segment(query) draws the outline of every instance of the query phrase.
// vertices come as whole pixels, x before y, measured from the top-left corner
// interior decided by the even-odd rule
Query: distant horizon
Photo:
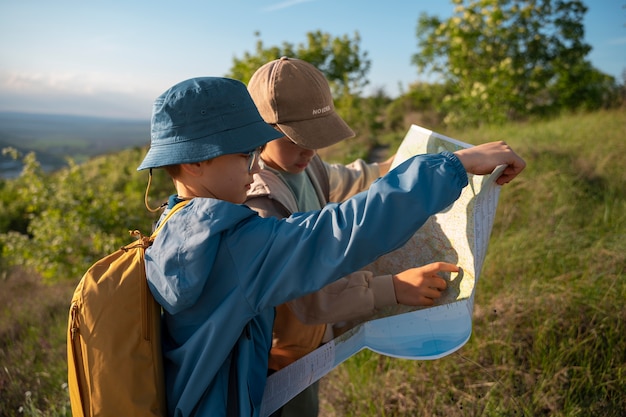
[[[7,147],[15,148],[22,156],[15,161],[10,155],[0,155],[0,178],[14,178],[20,174],[23,166],[21,158],[30,152],[35,152],[39,163],[44,172],[52,172],[67,166],[67,157],[78,163],[100,155],[131,148],[149,146],[150,140],[150,121],[143,119],[130,119],[85,115],[57,114],[8,111],[0,111],[0,149]]]
[[[45,116],[56,117],[92,119],[118,121],[120,120],[132,122],[150,122],[150,117],[146,118],[127,118],[120,116],[105,116],[101,115],[81,114],[59,113],[53,113],[33,111],[4,110],[0,110],[0,115],[9,115],[13,114],[18,115]]]

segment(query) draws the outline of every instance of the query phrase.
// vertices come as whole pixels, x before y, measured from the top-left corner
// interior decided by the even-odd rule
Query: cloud
[[[39,93],[0,93],[0,111],[51,114],[59,114],[85,116],[108,117],[128,119],[136,119],[149,120],[152,106],[152,100],[127,94],[105,93],[89,96],[60,92],[53,94],[43,92]]]
[[[91,72],[68,72],[50,73],[28,72],[16,72],[2,71],[0,74],[0,89],[4,91],[25,92],[45,91],[46,92],[63,92],[80,95],[91,95],[104,92],[131,93],[139,93],[137,86],[141,86],[145,82],[126,76],[121,76],[118,74]]]
[[[284,2],[275,4],[267,7],[266,6],[265,11],[274,11],[288,8],[303,3],[314,1],[315,0],[289,0]]]
[[[150,114],[152,102],[159,91],[149,90],[144,83],[115,75],[99,73],[62,73],[52,74],[18,72],[0,72],[0,111],[21,111],[39,113],[50,113],[132,118],[147,118]]]

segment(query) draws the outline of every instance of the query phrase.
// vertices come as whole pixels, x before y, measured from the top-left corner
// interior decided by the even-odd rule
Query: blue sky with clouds
[[[421,12],[446,18],[454,11],[451,2],[430,0],[390,0],[378,2],[354,0],[232,0],[221,2],[202,0],[182,0],[177,2],[112,0],[98,1],[0,0],[0,111],[19,111],[149,119],[153,99],[176,82],[196,76],[223,76],[232,65],[233,58],[254,51],[256,39],[254,33],[258,31],[265,46],[279,45],[286,41],[295,44],[306,42],[305,34],[317,29],[335,36],[361,34],[361,49],[368,52],[372,65],[369,77],[371,87],[383,87],[392,97],[419,77],[410,61],[417,49],[415,32],[417,19]],[[626,0],[587,0],[586,31],[585,39],[593,48],[589,58],[595,67],[623,82],[622,73],[626,68]]]

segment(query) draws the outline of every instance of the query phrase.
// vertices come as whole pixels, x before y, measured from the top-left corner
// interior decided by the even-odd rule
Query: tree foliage
[[[232,67],[226,76],[243,81],[246,85],[256,70],[263,65],[282,56],[298,58],[308,62],[317,68],[323,73],[329,84],[334,98],[334,102],[337,113],[355,130],[372,133],[372,127],[376,128],[376,116],[371,113],[381,114],[380,104],[386,99],[381,96],[381,92],[377,92],[375,100],[363,99],[362,95],[363,89],[370,83],[367,78],[371,65],[367,51],[362,51],[360,44],[361,40],[359,33],[355,32],[353,36],[343,35],[338,37],[319,31],[306,33],[306,42],[295,45],[286,41],[279,46],[265,46],[260,37],[260,33],[256,33],[257,40],[254,52],[245,52],[242,58],[234,58]]]
[[[326,77],[336,98],[346,95],[359,94],[368,83],[367,77],[371,64],[367,52],[361,50],[359,33],[355,32],[353,37],[346,35],[336,37],[318,30],[306,34],[306,42],[296,45],[286,42],[279,46],[266,47],[261,40],[259,31],[255,33],[257,39],[254,53],[245,52],[242,58],[233,57],[233,65],[227,76],[247,83],[257,69],[268,62],[286,56],[301,59],[310,63],[319,69]]]
[[[149,213],[144,206],[141,196],[146,185],[147,173],[138,173],[135,169],[146,150],[135,148],[114,155],[98,157],[79,166],[69,159],[69,166],[51,175],[44,173],[33,152],[23,157],[24,167],[20,177],[10,180],[0,180],[2,215],[0,223],[0,275],[16,265],[37,272],[50,281],[62,279],[78,279],[93,262],[132,240],[127,230],[137,229],[148,234],[156,216]],[[160,203],[173,191],[172,183],[158,170],[150,195]],[[8,150],[15,157],[19,157],[15,150]]]
[[[455,7],[453,16],[446,20],[424,14],[420,15],[417,26],[418,51],[412,59],[419,72],[440,74],[445,83],[454,87],[454,92],[446,97],[443,108],[448,123],[460,125],[470,123],[497,123],[530,115],[541,115],[566,109],[584,108],[595,109],[606,103],[608,91],[616,91],[615,79],[593,68],[586,57],[592,48],[584,42],[583,18],[588,8],[579,0],[451,0]]]

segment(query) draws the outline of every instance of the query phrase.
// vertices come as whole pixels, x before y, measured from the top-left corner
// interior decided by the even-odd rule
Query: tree
[[[454,88],[454,92],[446,97],[443,104],[447,122],[456,125],[500,122],[535,114],[541,115],[566,108],[587,107],[600,107],[598,90],[607,89],[607,80],[585,58],[592,48],[583,41],[584,35],[583,17],[588,8],[579,0],[451,0],[455,7],[453,16],[446,21],[424,14],[420,15],[417,26],[418,52],[412,60],[420,73],[431,72],[441,75],[444,82]]]
[[[360,44],[360,36],[357,31],[351,39],[347,34],[340,37],[334,37],[327,33],[316,31],[307,33],[307,41],[296,46],[285,41],[281,46],[265,47],[260,37],[260,33],[256,32],[257,41],[254,53],[245,52],[243,58],[233,58],[233,65],[227,76],[240,80],[247,83],[255,71],[264,64],[282,56],[287,56],[304,60],[318,68],[326,76],[336,99],[348,95],[359,94],[368,83],[367,77],[371,64],[366,51],[361,51]]]
[[[356,124],[363,119],[359,105],[363,88],[369,84],[367,77],[371,64],[366,51],[361,51],[360,44],[360,36],[357,31],[352,38],[347,35],[339,37],[334,37],[327,33],[317,31],[306,33],[306,43],[301,43],[296,46],[285,41],[281,46],[266,47],[260,38],[260,33],[256,32],[257,41],[254,53],[245,52],[243,58],[233,58],[233,65],[227,76],[247,83],[257,69],[266,63],[284,56],[301,59],[310,63],[320,70],[325,76],[329,83],[334,99],[337,112],[345,119],[348,124]]]
[[[233,58],[233,65],[230,70],[226,75],[227,77],[239,80],[247,84],[256,70],[263,65],[268,62],[283,56],[295,57],[294,45],[287,42],[283,42],[282,46],[275,46],[266,48],[260,38],[260,32],[254,32],[257,39],[254,53],[245,52],[243,58],[240,59],[236,57]]]

